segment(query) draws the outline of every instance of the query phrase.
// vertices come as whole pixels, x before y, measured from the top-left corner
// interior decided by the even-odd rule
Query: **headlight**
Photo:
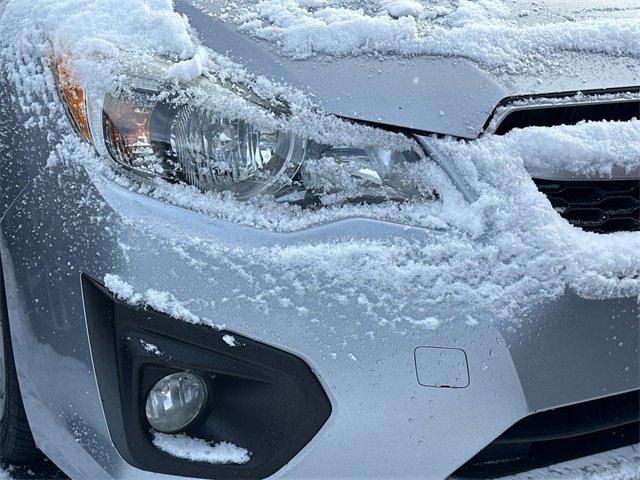
[[[156,92],[137,91],[131,95],[116,97],[106,94],[102,107],[102,123],[104,143],[109,156],[121,165],[143,174],[159,175],[171,180],[179,180],[196,186],[203,190],[234,192],[242,200],[264,192],[276,193],[293,184],[293,179],[305,157],[306,141],[292,134],[268,128],[259,128],[242,120],[228,119],[205,108],[188,104],[181,105],[158,101]]]
[[[308,204],[326,204],[348,202],[378,202],[388,200],[402,201],[421,196],[432,196],[432,191],[423,185],[415,171],[420,158],[414,151],[396,151],[378,147],[356,147],[346,144],[328,145],[296,132],[292,122],[283,121],[290,113],[283,104],[265,102],[241,86],[224,84],[213,77],[201,77],[185,87],[160,86],[152,81],[132,78],[130,88],[116,92],[85,92],[63,75],[58,63],[53,63],[57,68],[59,89],[71,119],[99,153],[127,171],[143,179],[161,178],[173,182],[183,182],[195,186],[204,191],[231,192],[241,201],[261,194],[273,195],[276,200]],[[227,105],[237,105],[234,110]]]

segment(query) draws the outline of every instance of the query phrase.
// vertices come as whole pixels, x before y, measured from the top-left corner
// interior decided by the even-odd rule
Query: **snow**
[[[578,459],[516,475],[504,477],[504,480],[637,480],[640,476],[640,443],[631,446]]]
[[[161,356],[165,354],[161,351],[159,349],[156,345],[149,343],[141,339],[139,341],[142,347],[149,353],[151,353],[157,356]]]
[[[326,239],[321,241],[233,247],[215,239],[183,238],[176,245],[184,252],[190,251],[216,262],[223,257],[230,267],[261,284],[252,302],[281,301],[282,290],[296,284],[296,295],[319,296],[327,305],[339,301],[328,292],[342,292],[345,298],[362,296],[363,288],[369,292],[361,306],[381,325],[417,324],[431,329],[452,319],[444,318],[424,322],[433,307],[451,302],[494,312],[495,320],[519,318],[524,310],[563,295],[567,288],[589,299],[636,297],[640,296],[640,237],[630,232],[601,235],[582,231],[561,218],[531,181],[526,168],[542,165],[551,170],[561,169],[607,175],[614,164],[628,170],[638,167],[638,121],[625,124],[587,123],[574,126],[515,130],[502,137],[487,136],[472,142],[443,138],[438,144],[477,194],[479,200],[469,205],[437,166],[425,160],[423,173],[440,193],[440,199],[369,205],[329,206],[314,210],[276,203],[264,196],[243,203],[226,194],[201,193],[192,187],[160,183],[153,189],[144,188],[139,191],[161,200],[231,222],[276,232],[294,232],[341,220],[362,217],[407,225],[406,234],[400,237]],[[80,163],[96,176],[106,171],[83,147],[62,147],[66,160]],[[283,283],[269,274],[261,281],[254,270],[258,266],[268,272],[278,272]],[[123,296],[141,300],[123,284],[115,287],[124,289]],[[157,304],[156,296],[152,295],[146,301]],[[414,298],[416,289],[422,293],[419,299]],[[113,178],[123,180],[106,169]]]
[[[172,0],[92,0],[89,5],[85,0],[13,0],[8,2],[0,24],[0,61],[20,96],[20,102],[24,111],[31,111],[36,115],[40,126],[50,111],[59,118],[58,105],[53,86],[53,79],[48,64],[53,55],[64,61],[73,76],[82,80],[84,85],[118,84],[117,59],[134,51],[139,59],[159,54],[173,60],[187,61],[198,54],[197,45],[185,19],[174,11]],[[176,68],[174,74],[178,77],[185,77],[186,66]]]
[[[244,203],[227,194],[203,193],[192,187],[161,182],[141,185],[110,169],[91,148],[70,132],[56,96],[49,64],[39,60],[55,53],[68,60],[77,79],[90,88],[113,88],[125,79],[116,66],[132,54],[142,62],[157,54],[175,62],[164,73],[171,82],[188,81],[203,74],[248,85],[265,101],[283,100],[291,106],[291,118],[277,118],[239,98],[213,94],[201,83],[190,92],[204,105],[262,125],[275,126],[321,142],[363,146],[382,146],[419,151],[416,142],[404,136],[341,121],[321,112],[300,92],[248,74],[238,65],[199,46],[185,19],[174,12],[171,0],[11,0],[0,24],[0,59],[7,69],[23,110],[33,115],[32,126],[44,127],[48,120],[66,132],[52,151],[48,168],[85,169],[98,184],[106,178],[138,193],[224,221],[279,235],[275,241],[251,244],[191,236],[176,240],[170,247],[195,269],[218,262],[247,282],[242,301],[278,305],[293,312],[295,321],[318,321],[314,306],[299,306],[289,298],[316,298],[322,307],[355,301],[372,321],[371,329],[405,324],[430,330],[456,318],[430,316],[435,307],[455,303],[492,312],[496,321],[515,317],[538,304],[552,300],[571,290],[587,298],[640,297],[640,238],[636,233],[594,234],[577,229],[561,218],[531,181],[529,170],[609,176],[615,167],[631,173],[640,167],[640,122],[594,122],[562,127],[517,129],[500,138],[487,135],[471,143],[446,137],[435,140],[479,198],[469,205],[438,166],[421,154],[413,172],[425,189],[434,188],[440,197],[374,205],[326,204],[323,208],[305,209],[260,196]],[[640,26],[635,11],[602,18],[579,17],[574,21],[517,23],[506,2],[495,0],[426,2],[415,0],[379,0],[366,4],[341,0],[266,0],[239,3],[223,17],[250,34],[273,43],[291,57],[377,55],[458,55],[487,66],[517,72],[563,51],[600,53],[640,57]],[[134,279],[109,272],[103,282],[119,299],[138,306],[148,307],[192,323],[222,327],[197,314],[197,301],[151,287],[133,288]],[[227,442],[213,444],[181,435],[155,434],[155,446],[179,458],[216,463],[246,463],[250,452]],[[618,470],[625,479],[637,472],[637,449],[622,452],[620,464],[604,459],[608,470],[578,466],[579,473],[607,477]],[[312,235],[316,227],[364,218],[376,221],[370,235]],[[137,219],[132,227],[146,232],[158,227],[152,219]],[[128,258],[136,253],[121,241],[122,254]],[[558,468],[571,479],[574,464]],[[232,334],[222,338],[231,347],[237,344]],[[559,469],[535,474],[551,479]],[[364,362],[363,358],[348,352],[347,359]],[[294,234],[307,230],[313,241]],[[469,317],[461,321],[474,326],[479,320]],[[155,354],[157,347],[148,343],[142,347]]]
[[[104,277],[104,285],[119,299],[133,305],[138,306],[149,307],[159,312],[165,313],[175,318],[196,324],[204,324],[218,328],[222,327],[206,319],[203,319],[193,313],[180,301],[175,298],[171,293],[150,288],[141,293],[135,292],[133,286],[116,275],[107,273]]]
[[[420,319],[408,319],[409,322],[415,325],[425,326],[426,328],[431,329],[435,329],[439,327],[441,323],[439,319],[434,317],[426,317],[428,318]]]
[[[204,440],[190,437],[184,434],[173,435],[155,432],[153,442],[156,447],[165,452],[175,457],[189,460],[195,462],[202,462],[214,464],[242,464],[247,463],[250,459],[251,453],[247,450],[237,446],[229,442],[210,443]]]
[[[234,336],[233,335],[225,334],[222,338],[223,340],[227,345],[231,347],[235,347],[239,345]]]
[[[295,231],[342,219],[365,217],[430,229],[434,234],[423,240],[408,238],[328,241],[318,243],[237,250],[227,253],[239,263],[267,264],[272,269],[310,278],[329,278],[337,291],[365,284],[375,291],[390,294],[375,302],[380,309],[386,301],[386,322],[402,321],[403,315],[388,315],[389,306],[397,305],[397,310],[411,301],[407,293],[418,287],[428,303],[436,303],[451,299],[493,306],[497,312],[508,312],[510,307],[554,298],[564,292],[566,286],[590,298],[613,298],[638,295],[640,291],[640,240],[636,234],[623,232],[609,235],[592,234],[571,226],[555,212],[544,195],[537,191],[527,172],[531,168],[544,168],[549,174],[559,170],[608,176],[614,165],[631,172],[639,167],[640,123],[634,121],[623,124],[607,123],[585,123],[573,126],[516,130],[502,137],[487,136],[472,142],[442,139],[438,144],[477,193],[478,201],[467,205],[438,169],[426,162],[424,173],[440,192],[441,200],[408,202],[404,204],[346,205],[309,210],[289,205],[275,204],[264,197],[241,203],[226,195],[200,194],[187,187],[160,185],[150,194],[156,198],[237,223],[274,231]],[[209,248],[219,256],[221,246],[199,241],[196,248]],[[505,298],[514,304],[505,306]]]
[[[118,299],[127,301],[132,304],[139,304],[142,300],[142,296],[135,293],[133,287],[116,275],[106,274],[104,280],[104,284]]]
[[[166,78],[185,82],[197,78],[205,72],[208,61],[208,55],[205,49],[201,47],[198,47],[194,55],[190,59],[178,61],[167,70]]]
[[[640,22],[636,11],[620,10],[618,15],[604,18],[590,18],[587,12],[575,14],[569,21],[563,14],[544,22],[523,22],[529,15],[517,15],[512,12],[507,2],[502,0],[454,1],[381,0],[365,3],[348,0],[312,3],[298,0],[262,0],[255,2],[234,2],[234,9],[224,9],[219,19],[235,22],[239,28],[257,37],[274,43],[282,53],[299,59],[317,55],[346,56],[370,54],[415,56],[420,55],[462,56],[490,68],[504,68],[508,71],[521,70],[534,63],[542,63],[556,52],[584,52],[636,57],[640,55]],[[211,3],[210,0],[200,0],[201,4]]]
[[[640,122],[624,123],[584,123],[572,126],[515,130],[500,138],[487,135],[471,143],[448,138],[435,140],[479,198],[469,205],[438,166],[422,154],[409,173],[425,192],[436,190],[440,198],[415,198],[403,203],[385,202],[373,205],[336,203],[327,196],[322,208],[308,209],[260,196],[242,203],[229,194],[204,193],[189,185],[164,183],[138,184],[112,170],[71,133],[63,137],[52,153],[49,165],[85,169],[95,178],[105,176],[144,195],[226,221],[272,232],[295,232],[342,220],[365,218],[404,225],[410,230],[401,238],[327,239],[310,243],[232,248],[216,240],[183,239],[172,247],[176,252],[202,251],[201,261],[226,256],[233,265],[257,265],[301,281],[301,293],[321,296],[320,285],[360,297],[364,284],[370,292],[362,306],[384,326],[413,321],[431,329],[448,320],[426,321],[431,306],[453,301],[495,310],[497,318],[508,318],[538,303],[558,298],[568,288],[588,298],[640,297],[640,242],[637,235],[623,232],[610,235],[594,235],[571,226],[557,214],[531,181],[528,170],[610,176],[614,167],[633,172],[640,164]],[[114,65],[121,56],[108,57],[115,50],[129,51],[139,48],[148,54],[161,52],[177,62],[165,72],[170,79],[186,79],[205,71],[214,78],[249,85],[264,101],[289,104],[292,116],[280,118],[241,98],[224,92],[216,82],[197,82],[189,91],[199,104],[254,123],[293,132],[320,142],[362,147],[383,146],[420,152],[417,143],[404,135],[348,123],[319,111],[303,93],[247,73],[242,67],[197,45],[184,18],[177,18],[166,1],[151,14],[145,1],[122,0],[140,19],[136,28],[125,22],[115,36],[113,27],[86,24],[73,33],[67,23],[80,20],[72,14],[51,26],[53,13],[76,3],[30,0],[9,3],[1,35],[15,35],[14,47],[3,49],[2,57],[15,67],[15,79],[28,110],[37,98],[50,97],[52,117],[62,121],[48,69],[32,59],[46,53],[45,30],[55,45],[70,45],[72,56],[80,63],[77,73],[91,85],[101,74],[81,68],[97,53],[106,58],[100,65]],[[257,2],[255,8],[283,22],[296,22],[307,13],[324,22],[361,21],[397,25],[391,17],[347,8],[337,1],[297,3],[287,0],[280,2]],[[437,4],[437,15],[428,3],[419,21],[435,22],[430,28],[465,29],[478,21],[490,29],[494,23],[510,22],[508,9],[500,2],[485,0],[477,3]],[[177,299],[170,293],[149,287],[135,293],[128,282],[116,276],[106,276],[104,282],[122,298],[136,304],[144,304],[187,321],[208,323],[187,307],[189,299]],[[166,43],[157,38],[139,39],[139,26],[165,26]],[[300,35],[316,44],[313,36],[302,21]],[[112,45],[81,52],[90,36],[92,45]],[[285,287],[270,279],[271,293]],[[417,287],[422,293],[420,302],[410,297]],[[416,22],[415,16],[403,16],[397,21]],[[632,39],[636,28],[632,24],[625,41]],[[269,293],[263,291],[255,300],[262,302]],[[610,21],[628,22],[624,14]],[[97,10],[104,6],[100,0],[94,0]]]
[[[494,155],[504,158],[522,158],[525,166],[528,170],[535,170],[538,176],[552,176],[561,172],[577,174],[594,177],[611,177],[615,167],[627,173],[640,171],[640,119],[635,119],[627,122],[583,122],[576,126],[536,127],[515,130],[504,136],[497,137],[487,136],[480,141],[467,144],[472,148],[491,150]]]
[[[425,7],[421,1],[413,0],[384,0],[380,2],[380,7],[390,15],[394,17],[411,16],[417,17],[424,13]]]
[[[527,97],[521,98],[497,107],[493,118],[492,118],[487,130],[491,132],[498,128],[498,123],[502,121],[503,115],[513,108],[523,107],[528,108],[540,107],[578,103],[611,103],[632,101],[636,101],[640,100],[640,93],[632,91],[627,92],[622,91],[615,93],[598,94],[578,92],[569,96],[545,97]]]

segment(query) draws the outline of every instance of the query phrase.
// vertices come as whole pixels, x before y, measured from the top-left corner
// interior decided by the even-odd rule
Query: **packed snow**
[[[156,447],[165,452],[175,457],[189,460],[195,462],[201,462],[215,464],[245,464],[250,460],[251,454],[248,450],[237,446],[229,442],[210,443],[201,439],[190,437],[184,434],[180,434],[174,435],[155,432],[153,442]]]

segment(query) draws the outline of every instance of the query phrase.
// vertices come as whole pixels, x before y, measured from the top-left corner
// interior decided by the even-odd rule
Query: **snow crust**
[[[525,22],[526,14],[512,12],[508,2],[501,0],[444,0],[436,1],[402,0],[378,0],[370,2],[351,0],[318,1],[296,0],[261,0],[256,2],[236,0],[217,13],[220,19],[236,23],[239,28],[257,37],[274,43],[281,52],[295,58],[306,58],[316,55],[345,56],[370,54],[415,56],[420,55],[463,56],[488,67],[515,71],[545,62],[555,53],[564,51],[597,53],[637,57],[640,53],[640,21],[636,12],[620,10],[619,15],[595,19],[584,13],[573,14],[570,19],[562,15],[543,21]],[[533,11],[547,8],[532,3]],[[199,0],[200,4],[211,4],[213,0]]]
[[[229,442],[208,443],[204,440],[190,437],[184,434],[173,435],[155,432],[153,442],[156,447],[165,452],[175,457],[189,460],[193,462],[204,462],[214,464],[242,464],[247,463],[250,459],[251,453],[246,449],[237,446]]]

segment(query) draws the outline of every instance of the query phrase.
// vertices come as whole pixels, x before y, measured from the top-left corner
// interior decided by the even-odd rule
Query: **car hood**
[[[324,55],[301,59],[282,54],[277,45],[244,32],[234,23],[221,20],[225,2],[196,0],[177,0],[175,10],[186,15],[204,45],[235,60],[252,73],[266,76],[273,80],[291,85],[309,94],[320,107],[329,112],[343,117],[411,129],[472,139],[480,135],[496,107],[507,99],[516,97],[554,95],[562,93],[614,91],[632,89],[640,84],[640,63],[637,57],[567,50],[554,53],[554,62],[536,67],[535,63],[519,71],[491,68],[471,59],[456,55],[438,56],[425,54],[409,56],[389,55],[335,56]],[[512,1],[508,4],[514,24],[522,26],[566,21],[579,11],[585,20],[616,18],[640,18],[640,8],[636,0],[620,0],[613,9],[607,0],[576,0],[568,7],[564,0]]]

